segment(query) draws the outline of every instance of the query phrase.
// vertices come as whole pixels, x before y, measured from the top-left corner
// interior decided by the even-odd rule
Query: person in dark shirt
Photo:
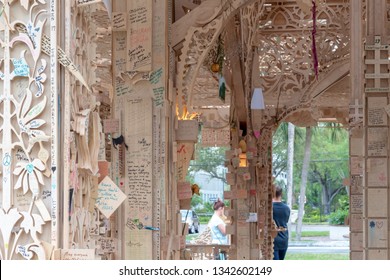
[[[281,187],[275,185],[275,191],[273,201],[273,218],[279,230],[277,235],[274,240],[274,260],[284,260],[287,251],[288,245],[288,241],[289,237],[287,225],[290,215],[290,208],[286,204],[282,202],[282,194],[283,192]]]

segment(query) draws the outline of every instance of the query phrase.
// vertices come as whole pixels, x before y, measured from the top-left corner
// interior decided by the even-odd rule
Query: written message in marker
[[[387,125],[387,117],[385,109],[385,105],[387,104],[387,97],[371,97],[367,99],[368,107],[367,111],[368,121],[368,125],[370,126]]]
[[[109,218],[112,214],[120,205],[127,197],[107,175],[101,182],[98,187],[98,197],[96,200],[96,207],[103,213],[106,218]]]
[[[127,20],[126,15],[125,13],[117,12],[113,12],[112,15],[112,27],[113,31],[126,31],[127,25]]]
[[[151,71],[152,63],[152,0],[132,0],[127,2],[128,8],[128,21],[127,36],[128,40],[127,59],[127,71]]]
[[[95,250],[93,249],[61,249],[60,252],[60,259],[63,260],[94,260],[95,258]]]
[[[99,237],[96,241],[97,253],[100,254],[108,253],[112,253],[116,252],[118,240],[114,238],[104,237]]]

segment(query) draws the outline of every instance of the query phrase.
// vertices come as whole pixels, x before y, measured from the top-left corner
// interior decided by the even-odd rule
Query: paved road
[[[338,253],[349,253],[349,247],[337,247],[321,246],[311,247],[305,246],[297,247],[299,246],[295,246],[293,247],[289,247],[288,249],[288,253],[331,253],[329,254]]]

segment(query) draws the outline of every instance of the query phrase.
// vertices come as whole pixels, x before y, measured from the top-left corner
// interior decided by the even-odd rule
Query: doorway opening
[[[287,252],[286,259],[299,259],[303,260],[310,259],[349,259],[349,188],[348,184],[349,172],[349,135],[347,129],[340,123],[324,123],[320,122],[314,127],[300,127],[287,123],[280,124],[273,137],[273,169],[274,183],[284,189],[283,201],[288,204],[291,210],[289,225],[289,247]],[[304,207],[299,207],[302,202]]]

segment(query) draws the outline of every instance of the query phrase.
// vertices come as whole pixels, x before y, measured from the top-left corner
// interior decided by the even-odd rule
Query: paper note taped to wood
[[[176,136],[176,140],[179,141],[190,141],[197,142],[198,136],[198,121],[196,120],[179,120],[178,123],[178,127]]]
[[[98,190],[98,197],[96,200],[96,207],[103,213],[106,218],[109,218],[112,214],[120,205],[126,198],[126,196],[110,178],[106,176],[99,185]]]
[[[61,260],[94,260],[95,258],[95,250],[93,249],[61,249]]]
[[[122,12],[113,12],[112,15],[112,30],[115,31],[126,31],[127,29],[127,14]]]
[[[192,196],[192,191],[191,186],[189,182],[178,182],[177,191],[177,195],[179,200],[186,199],[190,199]]]

